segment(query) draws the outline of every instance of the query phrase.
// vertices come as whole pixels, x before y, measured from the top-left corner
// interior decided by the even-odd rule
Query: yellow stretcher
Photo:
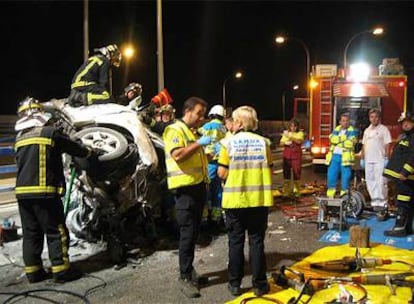
[[[363,275],[373,274],[394,274],[412,272],[414,269],[407,264],[414,265],[414,253],[409,250],[402,249],[380,244],[373,244],[371,248],[360,248],[361,257],[387,258],[387,259],[403,261],[408,264],[396,262],[386,265],[378,266],[371,269],[363,269]],[[320,271],[309,267],[311,263],[335,260],[341,259],[345,256],[354,256],[356,249],[346,245],[324,247],[316,252],[290,267],[305,274],[305,278],[328,277],[353,277],[361,275],[362,271],[352,273]],[[395,295],[393,295],[391,289],[384,285],[363,285],[367,293],[367,301],[364,303],[377,304],[407,304],[411,300],[412,294],[411,288],[407,287],[394,286]],[[274,279],[270,277],[269,281],[271,292],[261,298],[255,298],[253,292],[248,292],[231,301],[226,304],[255,303],[286,303],[293,298],[298,298],[299,292],[291,288],[285,289],[274,284]],[[322,289],[315,292],[308,302],[310,296],[304,295],[299,303],[326,303],[337,298],[340,292],[340,288],[345,288],[353,297],[355,304],[364,294],[363,290],[351,285],[346,285],[332,284],[330,288]],[[414,283],[414,276],[407,276],[406,279]],[[242,300],[248,299],[247,303]]]

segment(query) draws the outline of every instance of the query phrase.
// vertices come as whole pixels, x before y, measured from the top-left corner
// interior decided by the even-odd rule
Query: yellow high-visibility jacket
[[[224,144],[220,152],[218,164],[228,168],[228,174],[223,191],[222,205],[223,209],[257,207],[268,207],[273,205],[271,169],[271,156],[269,140],[259,135],[249,132],[239,132],[230,137]]]
[[[351,126],[349,126],[344,134],[340,135],[341,126],[337,126],[334,130],[329,136],[330,146],[329,151],[327,154],[325,164],[328,165],[330,164],[335,147],[338,147],[342,149],[342,166],[352,166],[354,163],[354,146],[357,142],[357,131]]]
[[[208,183],[208,177],[207,168],[208,160],[201,146],[199,147],[195,153],[187,159],[177,162],[171,157],[171,152],[175,149],[185,147],[197,140],[196,136],[194,134],[184,122],[180,120],[176,120],[173,124],[167,126],[163,134],[163,138],[165,143],[165,150],[167,173],[168,177],[167,180],[169,189],[174,189],[185,186],[195,185],[203,182]]]

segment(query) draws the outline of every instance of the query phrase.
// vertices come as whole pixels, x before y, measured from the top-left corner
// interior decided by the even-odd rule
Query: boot
[[[300,188],[299,181],[294,181],[293,192],[294,195],[296,196],[300,196]]]
[[[411,233],[412,233],[412,214],[410,217],[408,210],[403,208],[399,207],[397,213],[396,222],[394,226],[391,230],[387,230],[383,232],[385,236],[398,237],[404,237]]]
[[[283,184],[282,193],[285,196],[290,196],[291,194],[291,189],[290,180],[284,180]]]

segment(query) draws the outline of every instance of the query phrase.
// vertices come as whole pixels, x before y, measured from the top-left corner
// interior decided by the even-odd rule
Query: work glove
[[[365,160],[364,159],[360,159],[360,167],[363,169],[365,169]]]
[[[212,140],[211,136],[207,136],[205,135],[203,136],[197,140],[197,143],[202,146],[204,146],[209,145],[212,141]]]
[[[388,158],[384,158],[384,168],[386,168],[388,164],[389,160]]]

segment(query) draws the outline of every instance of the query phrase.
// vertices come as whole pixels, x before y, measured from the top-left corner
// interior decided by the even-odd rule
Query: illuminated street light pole
[[[164,70],[163,49],[163,34],[162,13],[162,0],[158,0],[156,1],[157,13],[157,59],[158,81],[158,87],[159,93],[164,87]]]
[[[223,104],[224,109],[226,109],[226,84],[229,79],[233,77],[236,79],[239,79],[243,77],[243,76],[242,72],[236,72],[235,74],[225,79],[223,83],[222,90],[222,98]]]
[[[89,56],[89,0],[84,0],[83,2],[84,16],[83,21],[84,41],[84,61],[87,61]]]
[[[286,95],[286,90],[283,90],[282,95],[282,120],[283,126],[285,129],[285,111]],[[292,87],[292,91],[293,89],[294,91],[299,89],[299,86],[297,85],[295,85]]]
[[[347,53],[350,46],[353,40],[359,36],[366,33],[370,33],[376,36],[381,35],[384,33],[384,29],[381,27],[377,27],[377,28],[366,30],[359,32],[352,36],[348,41],[346,45],[344,50],[343,61],[343,66],[345,75],[346,77],[347,63]]]
[[[301,45],[305,51],[306,55],[306,79],[305,77],[306,84],[307,98],[311,97],[310,96],[310,90],[309,86],[310,80],[310,53],[309,49],[305,43],[300,39],[296,37],[287,36],[277,36],[274,41],[278,44],[282,44],[286,42],[288,40],[292,40],[296,41],[301,44]]]

